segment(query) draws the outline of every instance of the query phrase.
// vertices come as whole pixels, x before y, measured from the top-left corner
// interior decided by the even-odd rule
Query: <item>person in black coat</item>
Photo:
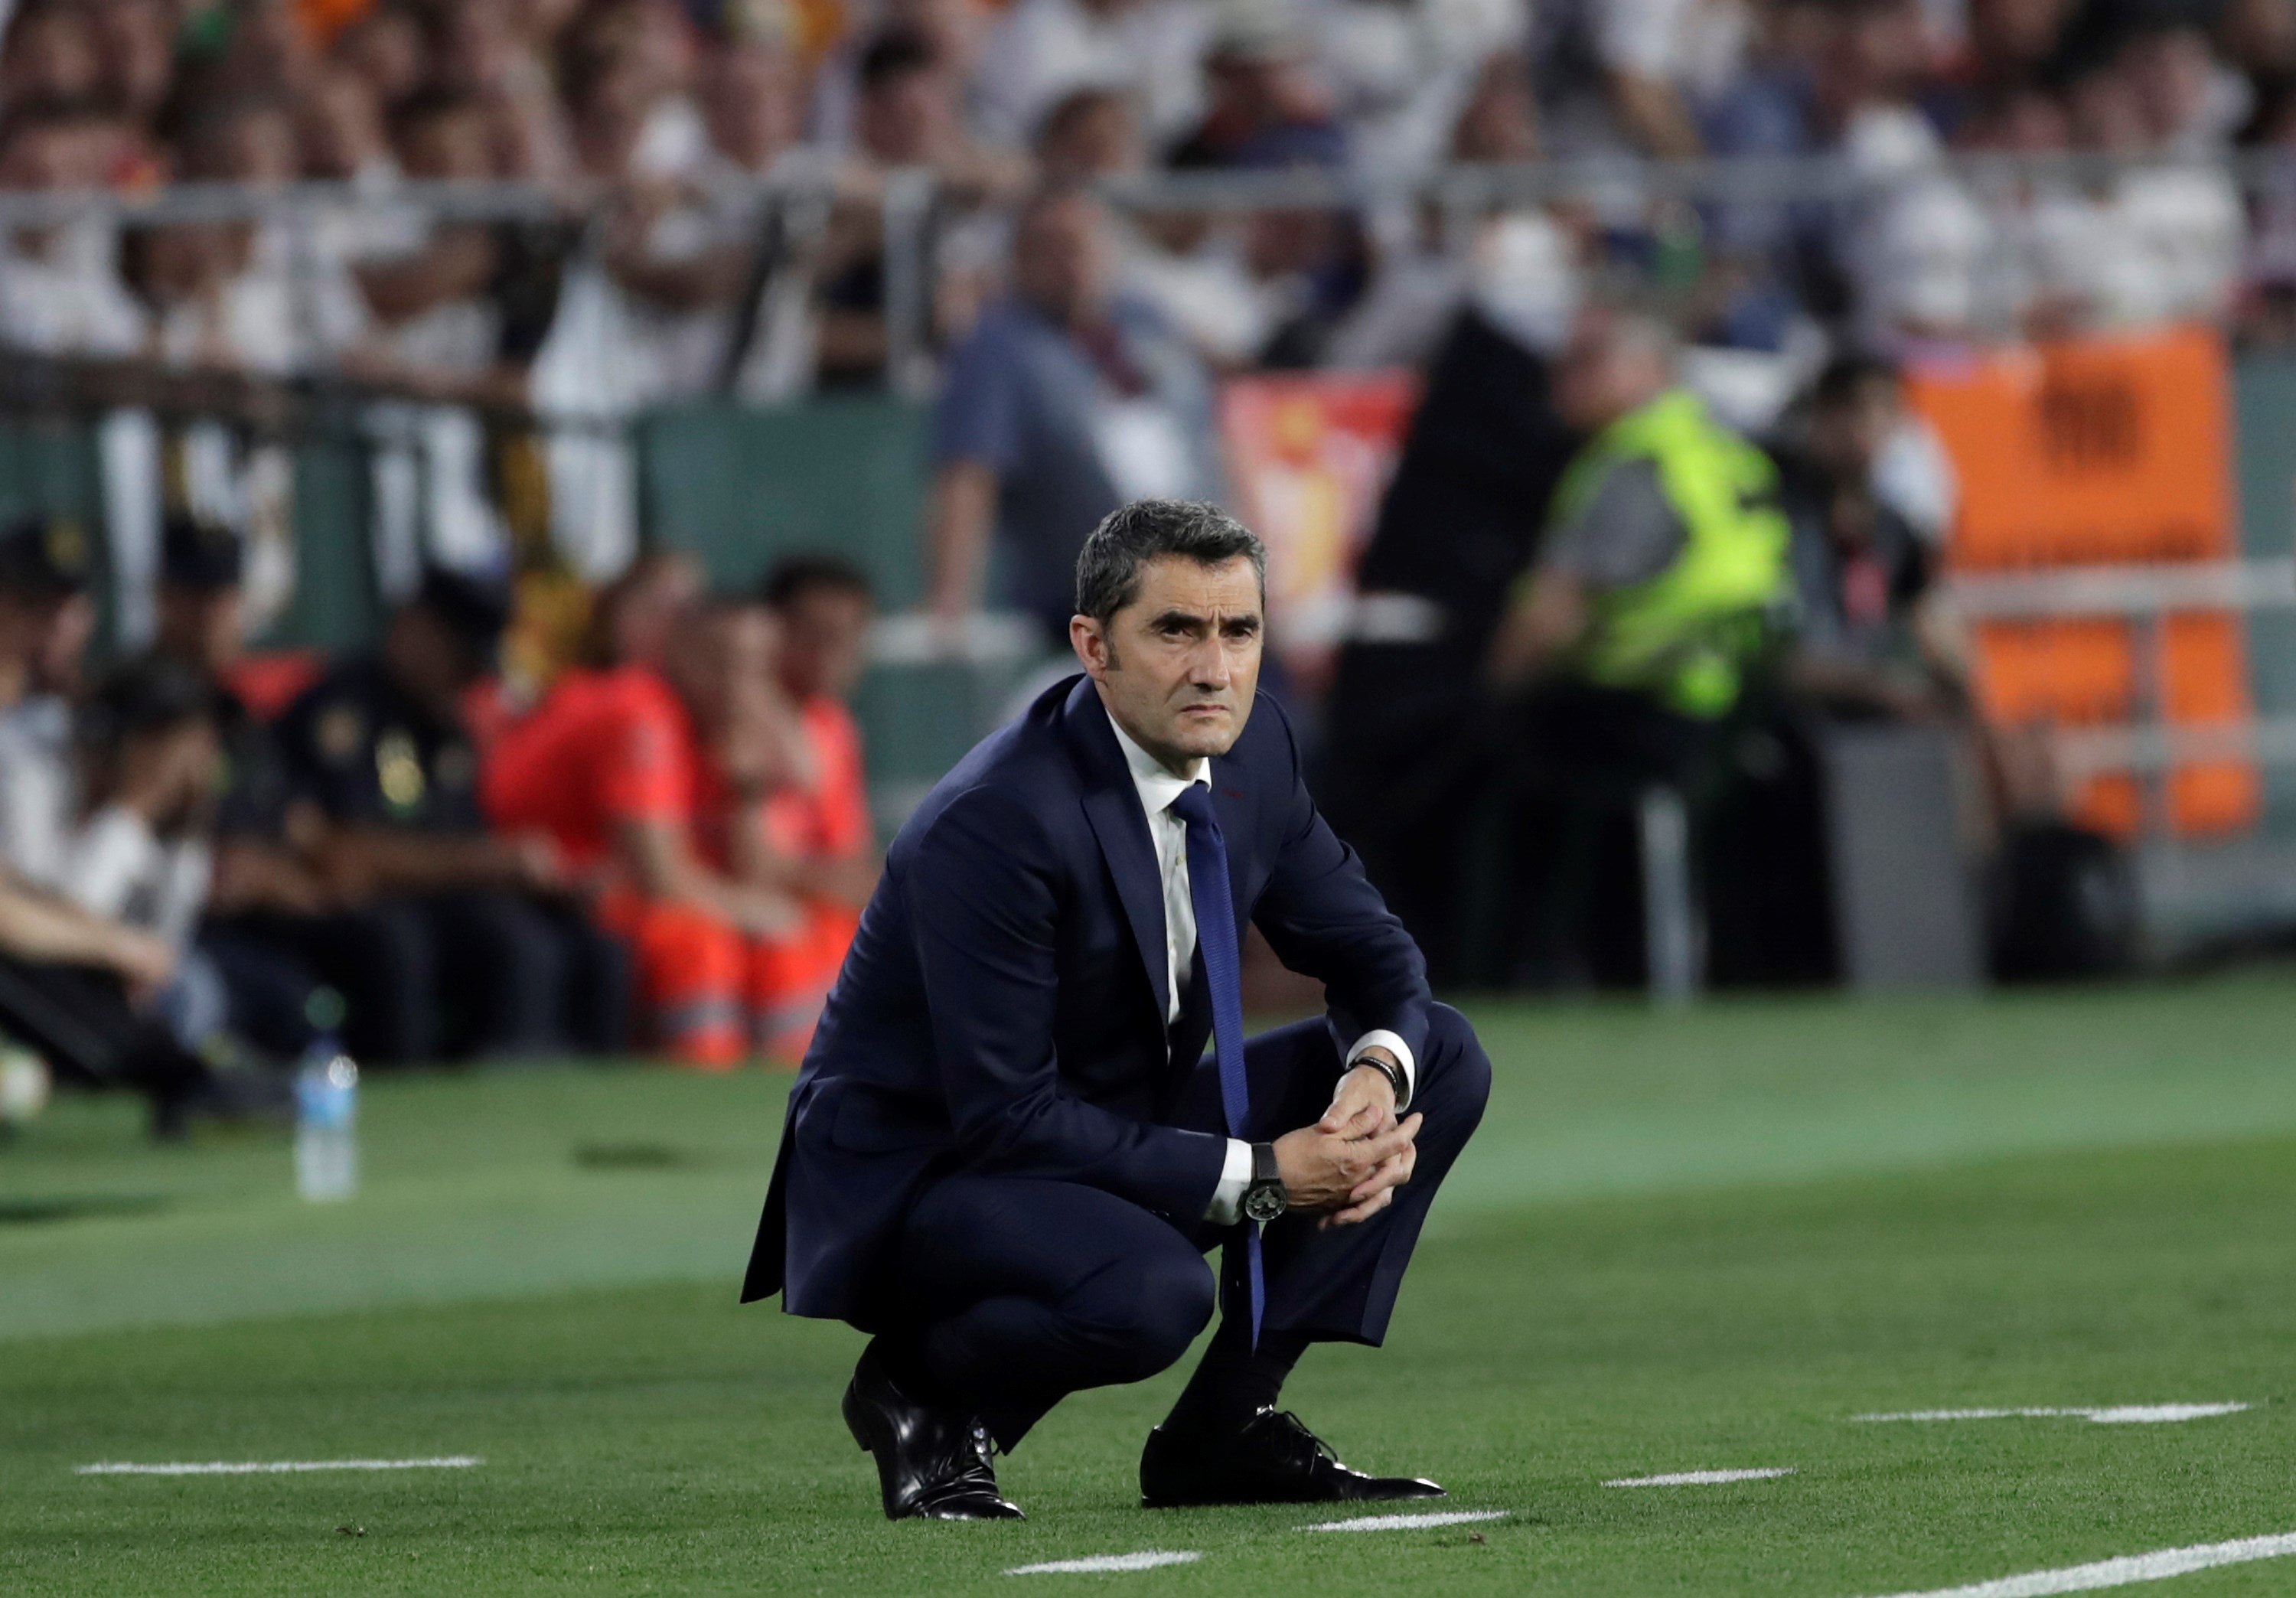
[[[1550,495],[1576,443],[1552,408],[1547,360],[1472,307],[1459,314],[1430,370],[1427,386],[1357,577],[1362,594],[1413,595],[1427,622],[1420,638],[1357,638],[1342,650],[1325,715],[1326,749],[1316,791],[1327,813],[1363,854],[1367,872],[1425,951],[1438,984],[1475,975],[1464,944],[1464,889],[1477,808],[1505,760],[1505,737],[1482,684],[1484,659],[1513,582],[1532,558]]]

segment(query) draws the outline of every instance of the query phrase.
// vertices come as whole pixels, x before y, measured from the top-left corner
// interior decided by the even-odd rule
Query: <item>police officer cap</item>
[[[28,518],[14,521],[0,533],[0,589],[38,598],[62,599],[85,593],[92,583],[91,552],[86,531],[78,521],[59,518]]]
[[[214,692],[203,676],[179,663],[154,654],[119,667],[103,679],[78,717],[77,733],[90,742],[103,746],[127,735],[168,728],[212,714]]]
[[[236,587],[242,580],[243,558],[239,538],[230,529],[193,515],[177,514],[168,517],[164,527],[161,556],[161,578],[168,585],[206,591]]]
[[[462,642],[481,655],[492,656],[511,618],[512,597],[506,584],[441,567],[427,570],[413,602],[440,619]]]

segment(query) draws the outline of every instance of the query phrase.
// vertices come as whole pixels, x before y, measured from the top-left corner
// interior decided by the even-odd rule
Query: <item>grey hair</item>
[[[1241,556],[1250,561],[1265,601],[1267,551],[1259,537],[1218,506],[1207,503],[1144,498],[1111,512],[1089,536],[1078,557],[1076,570],[1076,610],[1103,624],[1137,597],[1144,566],[1158,556],[1179,556],[1204,565],[1218,565]]]

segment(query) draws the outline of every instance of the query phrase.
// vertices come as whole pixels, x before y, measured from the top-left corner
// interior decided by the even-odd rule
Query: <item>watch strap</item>
[[[1281,1172],[1272,1141],[1251,1143],[1251,1167],[1250,1185],[1257,1186],[1266,1184],[1281,1182]]]

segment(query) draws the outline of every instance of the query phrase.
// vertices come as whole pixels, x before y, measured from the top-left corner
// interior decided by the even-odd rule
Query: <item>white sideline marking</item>
[[[2176,1423],[2243,1412],[2254,1406],[2246,1401],[2095,1407],[2034,1407],[1949,1409],[1857,1415],[1851,1418],[1858,1422],[1932,1422],[2009,1418],[2081,1418],[2100,1424]]]
[[[75,1467],[75,1474],[173,1476],[293,1473],[349,1471],[392,1471],[426,1469],[467,1469],[484,1463],[479,1456],[458,1455],[401,1460],[357,1459],[328,1461],[222,1462],[157,1463],[98,1463]]]
[[[2207,1569],[2296,1554],[2296,1532],[2159,1551],[2057,1569],[2038,1571],[1947,1589],[1894,1594],[1890,1598],[2046,1598],[2049,1595],[2103,1589],[2160,1580]]]
[[[1203,1558],[1201,1553],[1193,1551],[1144,1551],[1128,1553],[1096,1556],[1032,1564],[1010,1569],[1004,1572],[1009,1576],[1037,1574],[1101,1573],[1140,1570],[1194,1562]]]
[[[1706,1485],[1783,1478],[1797,1473],[1795,1466],[1766,1468],[1700,1471],[1606,1480],[1603,1485],[1609,1487],[1631,1487],[1658,1486]]]
[[[1492,1521],[1507,1517],[1511,1511],[1446,1512],[1415,1514],[1389,1514],[1323,1522],[1301,1527],[1297,1529],[1314,1532],[1364,1532],[1431,1528],[1469,1523]]]

